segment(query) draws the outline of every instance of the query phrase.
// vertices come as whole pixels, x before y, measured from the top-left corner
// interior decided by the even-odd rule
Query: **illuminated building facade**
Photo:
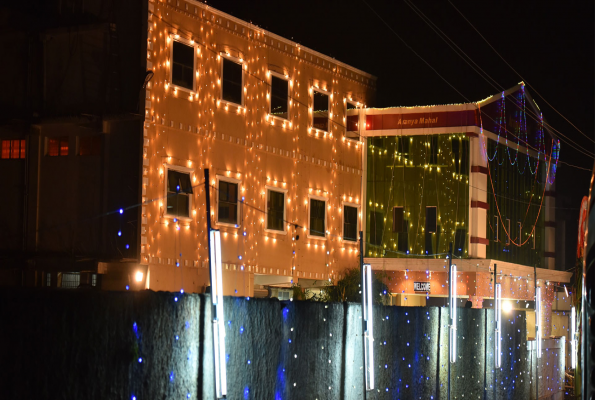
[[[543,287],[544,311],[544,318],[549,318],[554,297],[554,282],[569,282],[570,273],[554,270],[555,260],[555,188],[554,184],[560,146],[558,140],[551,134],[538,108],[522,84],[476,103],[440,106],[367,109],[359,119],[366,141],[365,165],[367,178],[364,201],[366,205],[365,220],[366,231],[365,258],[375,269],[388,271],[394,304],[407,305],[443,304],[448,292],[447,256],[451,242],[453,247],[453,263],[458,265],[457,294],[463,303],[470,299],[474,307],[491,307],[494,295],[493,269],[497,264],[503,299],[515,300],[516,308],[525,308],[534,297],[534,267],[537,267],[538,286]]]
[[[147,266],[146,287],[156,290],[203,292],[209,284],[205,192],[205,169],[209,170],[210,212],[213,228],[221,231],[224,294],[242,296],[264,295],[262,286],[290,287],[292,282],[307,286],[320,286],[338,276],[344,268],[359,265],[357,236],[360,229],[363,147],[357,134],[348,133],[347,112],[374,101],[375,77],[198,2],[197,1],[148,2],[147,68],[153,70],[154,76],[146,89],[143,155],[140,243],[140,263]]]

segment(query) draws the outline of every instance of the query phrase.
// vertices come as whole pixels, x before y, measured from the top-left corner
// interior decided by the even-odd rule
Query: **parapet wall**
[[[130,399],[209,399],[214,397],[211,313],[209,296],[146,291],[140,292],[51,291],[3,289],[0,293],[0,362],[3,372],[0,376],[1,397],[13,399]],[[228,399],[362,399],[363,371],[360,304],[350,303],[281,302],[273,299],[251,299],[228,297],[225,302],[228,386]],[[376,306],[374,310],[376,390],[367,393],[367,399],[443,399],[447,398],[448,340],[448,309],[433,307],[394,307]],[[484,398],[493,399],[493,332],[492,311],[483,309],[459,309],[457,364],[451,365],[451,398]],[[503,320],[502,369],[498,371],[498,399],[532,397],[531,354],[526,338],[525,312],[513,312]],[[541,370],[540,396],[560,393],[564,368],[564,346],[556,346],[554,341],[547,356],[548,368]]]

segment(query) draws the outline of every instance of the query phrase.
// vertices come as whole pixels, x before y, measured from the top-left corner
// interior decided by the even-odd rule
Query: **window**
[[[285,218],[285,194],[286,193],[270,189],[267,189],[267,202],[266,225],[266,229],[270,230],[281,231],[285,232],[285,226],[284,222]]]
[[[80,285],[80,273],[76,272],[72,272],[68,273],[61,273],[61,278],[60,287],[70,289],[74,289],[79,287]]]
[[[233,60],[223,57],[222,70],[222,99],[225,101],[237,104],[242,106],[242,89],[243,83],[242,68],[242,64],[233,61]]]
[[[218,184],[218,223],[235,225],[236,227],[239,223],[239,204],[238,197],[239,181],[236,181],[219,179]]]
[[[404,222],[404,208],[402,207],[393,207],[393,220],[392,231],[395,233],[400,233],[405,231]]]
[[[462,228],[457,228],[455,232],[454,251],[454,255],[458,257],[462,257],[465,251],[466,235],[467,234],[466,229]]]
[[[411,138],[407,137],[398,137],[397,140],[397,152],[401,154],[403,156],[408,156],[409,154],[410,144]]]
[[[464,139],[462,141],[462,151],[460,163],[460,174],[467,175],[469,174],[469,156],[470,158],[469,149],[469,141]]]
[[[290,295],[290,291],[288,290],[279,290],[278,293],[278,299],[281,300],[288,300],[291,298]]]
[[[62,136],[64,137],[48,138],[48,142],[47,153],[50,156],[67,156],[69,148],[68,141],[68,136]]]
[[[172,83],[177,86],[191,90],[194,90],[194,62],[195,58],[194,51],[194,46],[190,46],[175,40],[173,41],[172,56],[172,66],[171,75]]]
[[[320,199],[310,198],[310,206],[309,211],[310,215],[309,234],[312,236],[325,237],[326,233],[326,200]]]
[[[451,145],[454,161],[455,170],[456,174],[460,174],[460,141],[458,137],[453,137],[455,138],[451,138]]]
[[[167,169],[167,189],[166,214],[173,216],[190,218],[191,197],[193,192],[189,172],[184,172],[170,168]]]
[[[289,119],[288,114],[289,83],[286,79],[280,77],[274,74],[271,74],[271,90],[270,111],[271,115],[284,119]]]
[[[359,116],[357,112],[354,111],[350,112],[352,110],[357,110],[357,106],[353,103],[348,101],[346,108],[346,128],[347,132],[351,132],[355,133],[359,132],[358,124],[359,120]],[[354,135],[347,135],[349,137],[353,139]]]
[[[426,207],[425,230],[425,232],[429,233],[433,233],[437,232],[437,207],[433,206],[428,206],[430,207]]]
[[[433,135],[430,139],[430,155],[429,164],[438,164],[438,137],[437,135]]]
[[[329,131],[329,95],[324,92],[314,89],[313,94],[313,127],[316,129],[327,132]]]
[[[46,273],[46,287],[51,287],[51,273]]]
[[[379,246],[382,244],[384,227],[384,217],[382,212],[377,211],[373,211],[370,216],[370,243],[373,245]]]
[[[343,218],[344,222],[343,231],[343,239],[347,241],[352,241],[356,242],[358,238],[358,208],[353,206],[347,205],[343,205]]]
[[[79,137],[79,156],[99,155],[101,154],[102,138],[100,135],[94,135],[92,136],[85,136]]]
[[[493,240],[495,242],[499,242],[499,218],[498,216],[494,216],[494,219],[493,234],[494,235]]]
[[[24,159],[26,152],[26,140],[1,140],[1,159]]]

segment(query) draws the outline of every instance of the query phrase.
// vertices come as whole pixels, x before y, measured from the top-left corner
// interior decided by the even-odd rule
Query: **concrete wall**
[[[0,390],[7,399],[96,399],[213,398],[213,367],[210,301],[208,296],[157,292],[21,291],[4,289],[0,294],[0,319],[4,322],[0,334],[0,364],[4,373],[0,375]],[[225,318],[229,399],[362,399],[363,373],[360,305],[351,303],[280,302],[275,300],[227,297]],[[376,390],[367,393],[367,399],[446,399],[448,359],[448,316],[446,308],[426,307],[378,307],[374,308]],[[484,398],[484,387],[488,391],[486,399],[492,399],[493,330],[491,310],[463,308],[459,310],[457,363],[451,366],[451,399]],[[529,398],[531,357],[526,338],[524,312],[515,312],[503,319],[502,368],[497,374],[498,398]],[[544,342],[546,369],[540,368],[541,381],[540,394],[556,392],[564,357],[563,348],[555,350]]]

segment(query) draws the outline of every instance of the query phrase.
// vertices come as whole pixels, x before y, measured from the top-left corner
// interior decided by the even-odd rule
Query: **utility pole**
[[[452,241],[449,245],[448,260],[448,281],[449,299],[451,296],[452,278]],[[450,354],[451,350],[450,346],[452,345],[449,339],[449,343],[448,372],[448,377],[447,396],[448,400],[450,400],[451,384],[450,378],[451,374],[451,365]],[[449,320],[452,318],[451,311],[452,304],[449,304]],[[449,338],[452,336],[449,328]],[[453,299],[451,299],[452,303]]]

